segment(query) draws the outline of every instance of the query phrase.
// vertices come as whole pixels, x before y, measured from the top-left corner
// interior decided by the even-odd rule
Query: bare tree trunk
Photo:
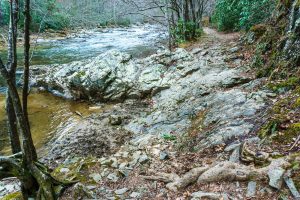
[[[17,121],[14,108],[13,106],[11,97],[9,93],[7,91],[6,106],[6,110],[8,118],[8,129],[10,141],[12,152],[14,154],[21,152],[21,147],[18,132],[17,125]]]
[[[196,36],[196,27],[197,29],[196,22],[197,24],[196,19],[195,8],[193,0],[189,0],[190,4],[190,8],[192,15],[193,26],[192,33],[192,38],[195,38]]]
[[[188,1],[190,0],[182,0],[184,1],[183,4],[183,8],[184,24],[184,31],[185,39],[187,40],[191,39],[189,37],[189,34],[187,28],[187,24],[190,20],[189,13],[189,3]]]
[[[30,56],[29,58],[30,42],[30,34],[29,30],[30,26],[30,0],[25,0],[24,3],[24,74],[23,76],[24,78],[22,98],[23,102],[23,111],[27,121],[29,128],[30,126],[28,116],[28,98],[29,90],[29,62]]]
[[[9,34],[8,39],[9,37],[8,48],[8,68],[10,76],[13,82],[15,83],[16,79],[15,74],[17,66],[17,54],[16,50],[17,34],[18,12],[18,0],[13,0],[11,1],[10,2],[10,12],[12,13],[10,17]],[[9,91],[6,100],[6,110],[8,118],[8,127],[12,151],[14,154],[19,152],[21,151],[21,147],[18,132],[17,126],[17,122],[15,112],[13,105],[12,99],[9,93]]]

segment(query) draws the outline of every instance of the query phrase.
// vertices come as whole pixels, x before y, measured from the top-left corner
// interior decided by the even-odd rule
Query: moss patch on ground
[[[269,117],[265,124],[261,128],[258,132],[259,137],[269,140],[273,144],[275,149],[282,150],[286,153],[296,151],[300,147],[296,145],[294,149],[290,151],[290,148],[294,143],[300,133],[300,115],[299,117],[300,109],[300,86],[296,86],[295,80],[291,80],[286,82],[279,85],[284,87],[288,86],[288,87],[292,86],[296,89],[291,90],[281,97],[274,105],[269,111],[268,115]]]
[[[268,84],[268,87],[275,92],[283,92],[294,89],[299,85],[300,85],[300,78],[298,77],[291,77],[283,81],[281,81],[273,82]]]

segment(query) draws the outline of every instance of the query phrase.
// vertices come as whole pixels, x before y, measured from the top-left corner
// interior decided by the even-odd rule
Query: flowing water
[[[55,39],[39,39],[34,50],[33,56],[31,61],[32,65],[61,64],[90,58],[98,55],[108,50],[115,49],[132,54],[135,57],[142,57],[154,53],[163,43],[165,36],[161,30],[154,26],[149,26],[125,28],[108,29],[106,30],[98,29],[80,32],[67,38]],[[29,115],[32,131],[33,138],[35,145],[38,149],[49,140],[58,127],[66,126],[73,120],[80,120],[80,118],[76,113],[81,113],[84,117],[94,112],[101,112],[101,110],[93,111],[88,110],[91,105],[87,103],[68,101],[51,95],[47,93],[34,93],[29,96]],[[9,141],[7,135],[7,121],[5,113],[5,102],[4,87],[1,88],[1,76],[0,78],[0,154],[5,154],[9,152]],[[22,56],[23,49],[19,47],[18,52],[19,63],[22,63]],[[6,50],[2,47],[0,54],[1,58],[6,58]]]
[[[37,43],[33,42],[32,46],[33,54],[31,62],[32,65],[61,64],[90,58],[98,55],[108,50],[115,49],[132,54],[135,57],[142,57],[154,53],[158,48],[158,47],[163,45],[166,36],[162,30],[156,26],[148,25],[146,26],[135,26],[128,28],[99,29],[80,31],[79,33],[73,34],[65,38],[51,39],[37,39]],[[0,57],[5,60],[6,56],[6,48],[0,48]],[[18,53],[19,63],[22,63],[23,48],[18,48]]]

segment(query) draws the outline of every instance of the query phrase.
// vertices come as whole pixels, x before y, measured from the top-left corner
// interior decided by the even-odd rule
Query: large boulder
[[[41,86],[54,93],[59,94],[67,98],[95,100],[102,101],[122,101],[127,98],[140,98],[153,93],[156,93],[169,87],[171,83],[172,79],[166,78],[164,74],[171,69],[173,63],[179,64],[194,59],[189,53],[182,49],[178,49],[176,52],[164,51],[144,59],[137,60],[132,59],[131,55],[113,50],[100,55],[98,57],[85,61],[74,62],[62,65],[55,65],[44,67],[35,68],[32,72],[33,76],[32,83],[36,86]]]

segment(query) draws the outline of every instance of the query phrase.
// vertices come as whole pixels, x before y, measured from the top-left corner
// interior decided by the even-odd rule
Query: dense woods
[[[300,4],[298,0],[85,0],[0,0],[0,22],[1,50],[7,51],[7,62],[0,56],[0,85],[5,87],[4,101],[6,115],[5,120],[11,155],[0,155],[0,182],[16,176],[20,184],[18,196],[25,200],[32,198],[50,200],[55,200],[64,195],[73,199],[92,198],[140,199],[143,193],[150,199],[199,199],[207,197],[214,199],[229,198],[227,193],[244,198],[268,199],[275,196],[299,199],[300,179],[300,134]],[[42,163],[34,143],[29,111],[31,88],[36,92],[49,92],[77,103],[84,101],[89,102],[80,111],[71,104],[72,116],[68,125],[60,123],[56,131],[63,135],[53,135]],[[67,34],[66,38],[54,38],[52,45],[40,49],[48,51],[57,43],[73,42],[71,51],[84,51],[75,44],[88,42],[93,34],[107,34],[107,43],[98,44],[96,39],[91,39],[92,46],[105,49],[104,53],[96,57],[69,63],[31,67],[31,34],[46,32],[57,33],[62,31]],[[127,52],[109,48],[114,38],[108,37],[124,37],[124,43],[130,43],[130,31],[140,37],[147,35],[150,24],[159,27],[169,38],[165,38],[157,34],[150,39],[162,40],[162,45],[168,39],[168,45],[156,47],[157,53],[148,57],[136,59]],[[128,47],[140,52],[143,47],[139,44]],[[257,184],[266,188],[273,188],[266,192],[258,191]],[[18,52],[22,49],[22,63],[18,62]],[[50,105],[39,105],[43,113]],[[5,189],[0,183],[0,194]],[[146,181],[155,181],[154,187]],[[145,188],[137,190],[139,183]],[[182,44],[188,48],[176,48]],[[73,36],[67,35],[71,28]],[[17,78],[17,71],[21,74],[21,78]],[[202,188],[196,193],[195,187]],[[146,35],[138,35],[139,30]],[[204,188],[213,192],[203,192]],[[57,113],[51,113],[55,118]],[[186,187],[188,192],[182,192]]]

